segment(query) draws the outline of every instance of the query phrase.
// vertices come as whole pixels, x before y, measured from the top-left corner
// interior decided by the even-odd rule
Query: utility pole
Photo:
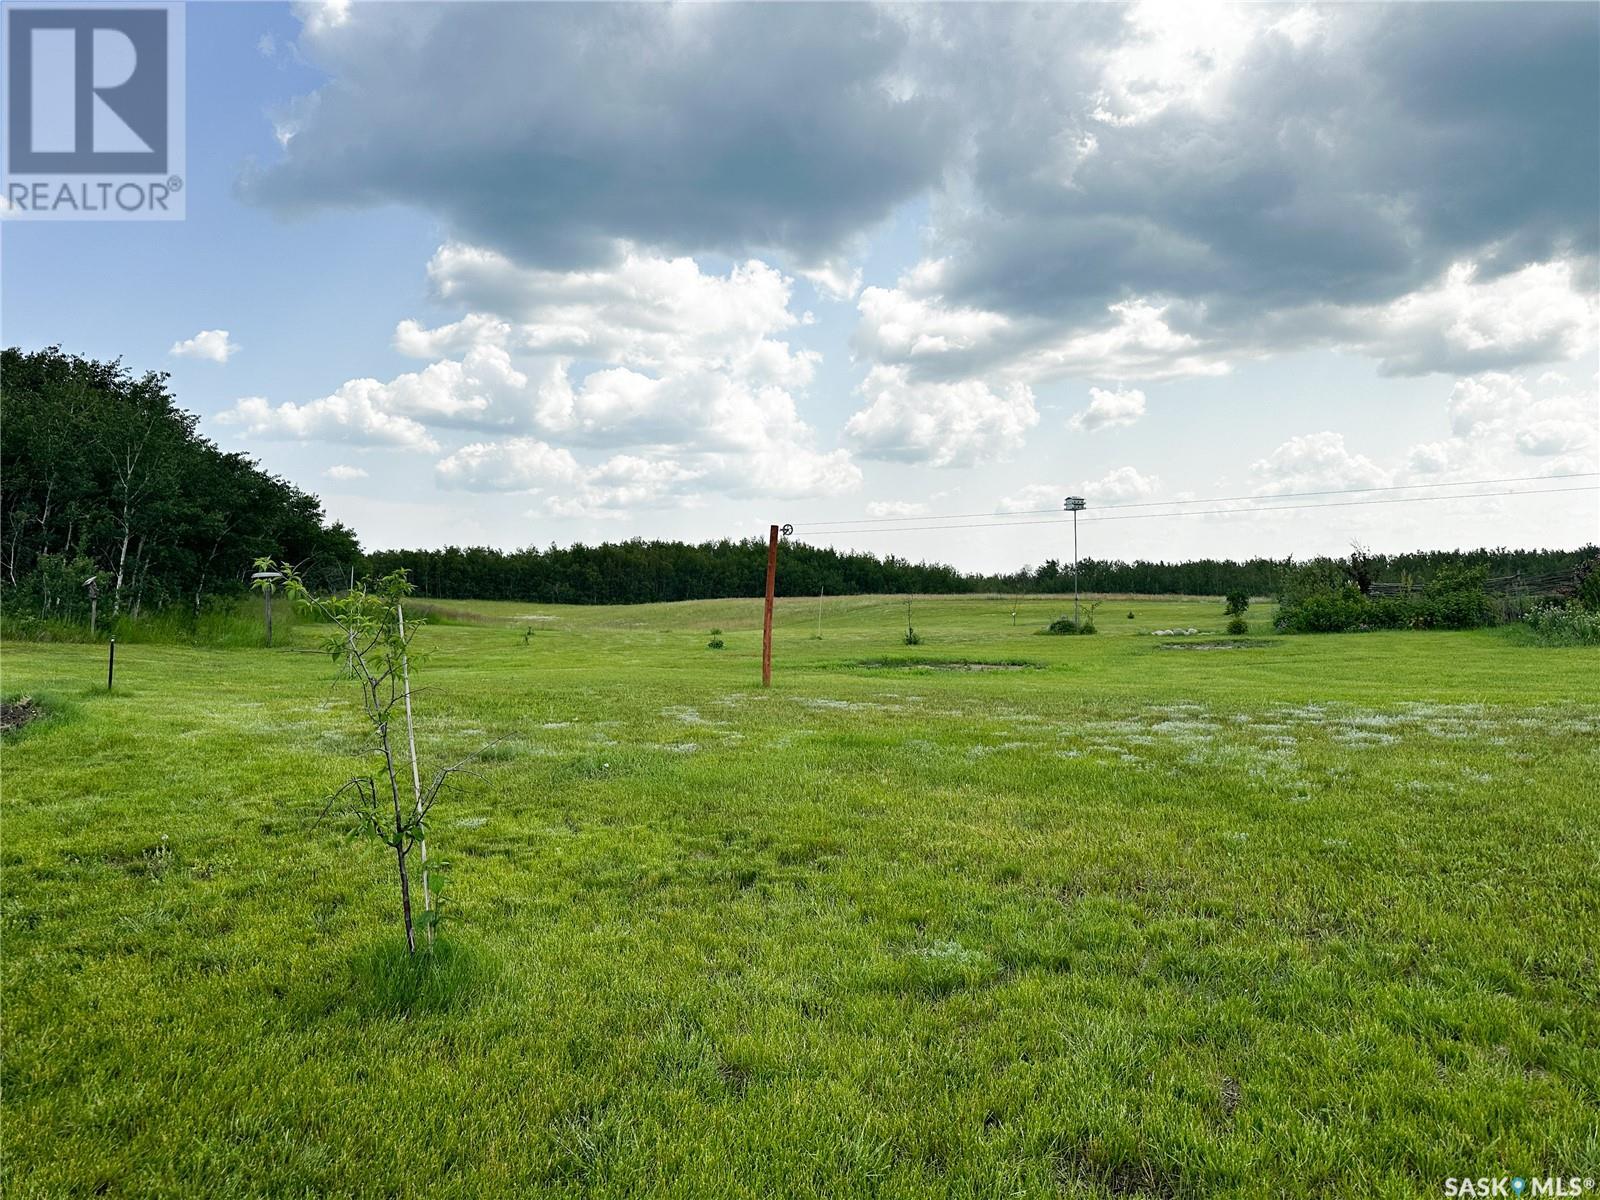
[[[1074,591],[1074,628],[1081,628],[1079,578],[1077,561],[1078,557],[1078,549],[1077,514],[1087,506],[1084,498],[1070,496],[1064,499],[1064,510],[1073,513],[1073,569]]]

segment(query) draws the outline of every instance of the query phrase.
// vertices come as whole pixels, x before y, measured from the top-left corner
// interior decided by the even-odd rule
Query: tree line
[[[87,580],[94,579],[101,613],[111,618],[180,605],[199,613],[213,597],[242,593],[254,558],[264,555],[300,562],[331,580],[359,568],[360,548],[351,529],[327,521],[318,498],[261,469],[247,455],[224,452],[197,432],[198,417],[177,407],[165,373],[134,374],[119,361],[98,362],[51,348],[28,353],[12,348],[0,352],[0,566],[8,617],[23,613],[48,619],[79,620],[89,607]]]
[[[119,361],[97,362],[51,348],[29,353],[7,348],[0,357],[0,577],[7,620],[19,613],[76,621],[88,612],[87,578],[95,578],[105,617],[178,607],[199,614],[210,602],[243,594],[255,558],[293,562],[309,587],[332,591],[357,575],[379,577],[405,568],[420,595],[441,599],[507,599],[540,603],[622,604],[761,595],[767,549],[764,539],[723,539],[693,544],[643,539],[504,551],[480,546],[362,552],[351,529],[327,519],[317,497],[264,470],[245,454],[224,452],[197,432],[198,417],[177,407],[165,373],[133,374]],[[1056,558],[1006,574],[965,573],[950,565],[840,550],[790,539],[782,545],[777,586],[783,596],[997,592],[1021,594],[1071,591],[1072,565]],[[1288,573],[1307,563],[1274,559],[1127,562],[1086,558],[1078,564],[1078,584],[1084,591],[1208,595],[1277,595]],[[1445,569],[1482,568],[1489,576],[1566,570],[1598,553],[1592,545],[1573,551],[1504,548],[1366,556],[1372,577],[1422,585]],[[1333,570],[1343,570],[1342,560],[1313,559]]]
[[[623,604],[762,595],[764,586],[767,543],[754,538],[699,543],[642,540],[505,551],[484,547],[376,551],[366,556],[367,567],[375,576],[406,568],[421,595],[441,599],[505,599],[544,603]],[[996,574],[962,572],[949,565],[837,550],[787,539],[781,546],[776,592],[781,596],[860,594],[1057,593],[1073,589],[1072,564],[1052,559],[1035,568]],[[1135,561],[1079,560],[1079,586],[1087,592],[1208,595],[1277,595],[1287,578],[1316,563],[1337,574],[1345,560],[1326,558],[1305,560],[1256,558],[1247,560]],[[1571,551],[1498,548],[1368,556],[1375,577],[1424,584],[1444,570],[1479,567],[1492,576],[1568,569],[1600,553],[1590,546]]]

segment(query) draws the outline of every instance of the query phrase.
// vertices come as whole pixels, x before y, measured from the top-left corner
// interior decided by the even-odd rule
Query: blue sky
[[[1591,5],[866,8],[190,4],[185,222],[4,223],[0,313],[6,344],[62,347],[164,371],[209,436],[316,492],[372,546],[759,535],[767,524],[1054,508],[1067,490],[1100,505],[1563,474],[1597,470],[1600,10]],[[1336,553],[1356,537],[1381,549],[1508,543],[1575,544],[1600,537],[1595,493],[1086,524],[1083,551],[1101,557]],[[988,569],[1063,556],[1060,527],[923,530],[827,537],[828,541]]]

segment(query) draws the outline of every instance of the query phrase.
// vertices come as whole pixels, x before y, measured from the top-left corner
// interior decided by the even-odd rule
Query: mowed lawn
[[[1107,599],[1094,638],[1039,636],[1067,601],[967,598],[915,600],[920,646],[905,646],[903,601],[844,597],[817,601],[780,601],[774,688],[759,688],[760,602],[734,601],[607,609],[460,603],[422,632],[417,704],[429,764],[492,742],[477,775],[436,809],[430,853],[454,864],[443,952],[429,973],[405,974],[389,852],[315,820],[326,795],[367,762],[356,699],[300,623],[270,652],[124,644],[108,697],[102,646],[6,644],[3,689],[45,700],[58,714],[6,740],[3,762],[4,1193],[9,1197],[322,1196],[1439,1196],[1447,1176],[1600,1176],[1600,652],[1526,647],[1502,631],[1277,637],[1259,608],[1251,646],[1174,650],[1169,644],[1226,642],[1219,600]]]

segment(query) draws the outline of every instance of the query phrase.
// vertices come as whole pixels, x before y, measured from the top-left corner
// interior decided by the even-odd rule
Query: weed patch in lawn
[[[468,934],[455,931],[437,938],[431,950],[411,955],[399,936],[385,937],[360,948],[351,959],[348,1003],[360,1014],[371,1017],[406,1018],[428,1014],[460,1013],[480,1000],[494,983],[495,965],[487,951]]]

